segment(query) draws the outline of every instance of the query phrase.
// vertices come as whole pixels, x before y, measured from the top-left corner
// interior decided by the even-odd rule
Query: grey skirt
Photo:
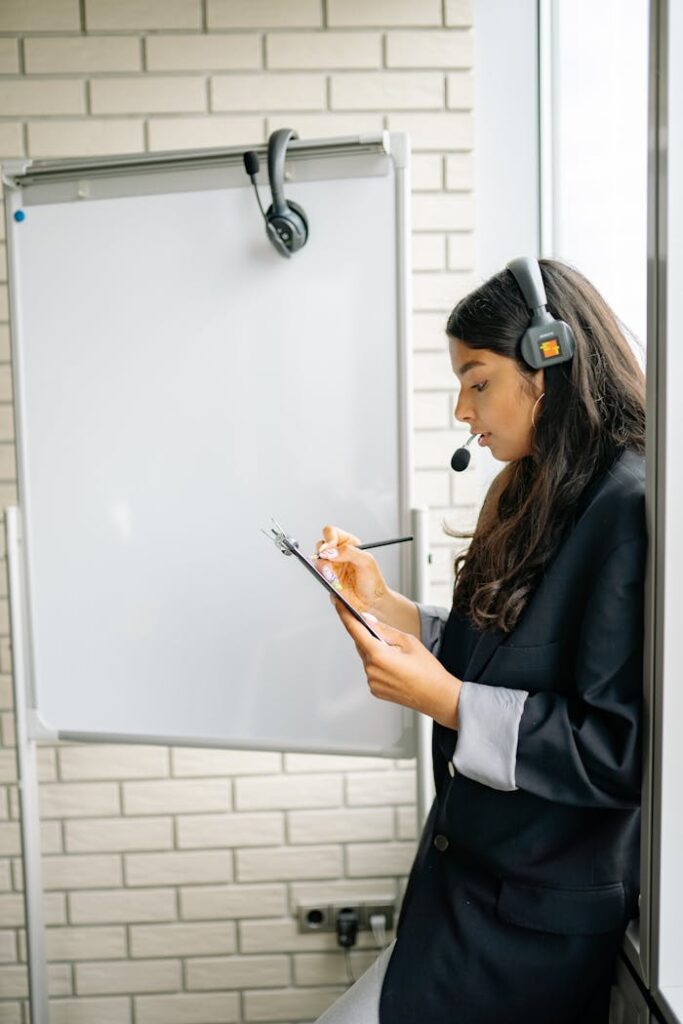
[[[377,958],[374,962],[355,983],[318,1018],[317,1024],[379,1024],[379,1001],[384,977],[396,940],[394,940]]]

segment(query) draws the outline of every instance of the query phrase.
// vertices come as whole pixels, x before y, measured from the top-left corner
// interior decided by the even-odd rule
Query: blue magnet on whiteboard
[[[26,215],[23,210],[19,210],[14,213],[14,218],[16,222],[21,222],[25,220]]]

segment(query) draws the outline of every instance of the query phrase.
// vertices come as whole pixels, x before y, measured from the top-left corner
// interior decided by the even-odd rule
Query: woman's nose
[[[471,419],[471,415],[466,407],[462,392],[458,395],[458,399],[454,408],[454,417],[458,420],[467,422]]]

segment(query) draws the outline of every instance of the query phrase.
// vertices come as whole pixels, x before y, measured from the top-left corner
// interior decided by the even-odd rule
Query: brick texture
[[[228,1024],[233,1021],[313,1021],[347,985],[346,966],[332,934],[299,934],[294,914],[301,903],[401,898],[417,839],[414,765],[367,757],[107,744],[41,743],[38,753],[51,1021],[55,1024]],[[430,508],[431,601],[448,603],[457,544],[442,534],[444,518],[466,528],[477,507],[477,468],[454,484],[448,460],[467,432],[452,419],[458,389],[449,364],[444,332],[447,312],[474,282],[472,0],[0,0],[0,162],[261,143],[278,127],[293,125],[302,138],[393,130],[409,132],[412,148],[412,402],[415,499]],[[0,1021],[21,1024],[29,1019],[4,529],[0,534]],[[0,218],[0,506],[18,499],[4,218]],[[373,937],[362,931],[350,962],[356,976],[376,955]]]

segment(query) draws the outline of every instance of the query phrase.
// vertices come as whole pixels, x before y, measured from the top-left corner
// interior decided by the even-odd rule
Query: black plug
[[[343,908],[338,912],[336,920],[336,927],[337,941],[339,946],[347,949],[355,945],[359,924],[358,912],[350,908]]]

